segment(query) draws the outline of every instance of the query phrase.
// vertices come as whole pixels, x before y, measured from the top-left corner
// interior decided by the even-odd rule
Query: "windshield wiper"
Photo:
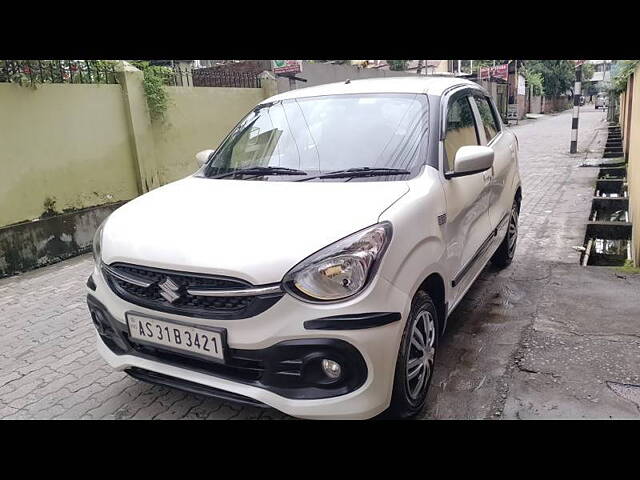
[[[255,175],[259,176],[268,175],[307,175],[307,173],[301,170],[293,169],[284,167],[262,166],[256,166],[233,170],[233,171],[210,177],[215,179],[238,175]]]
[[[353,168],[344,170],[340,170],[327,173],[298,180],[298,182],[316,179],[341,178],[366,177],[371,176],[399,175],[408,174],[412,173],[404,169],[375,167],[361,167],[357,168]]]

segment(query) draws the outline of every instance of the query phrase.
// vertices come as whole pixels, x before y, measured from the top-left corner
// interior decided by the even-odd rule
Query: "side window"
[[[444,141],[446,160],[448,167],[448,171],[454,170],[454,161],[456,153],[461,146],[475,145],[479,145],[479,141],[472,110],[467,96],[462,96],[453,101],[449,106],[447,114],[445,139]]]
[[[499,133],[500,129],[495,113],[488,100],[487,97],[481,96],[474,96],[481,118],[488,143]]]

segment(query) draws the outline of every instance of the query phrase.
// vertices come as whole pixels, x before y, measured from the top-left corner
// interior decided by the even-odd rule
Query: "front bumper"
[[[291,415],[303,418],[346,418],[361,419],[373,417],[386,409],[390,403],[397,353],[410,302],[407,296],[379,275],[365,292],[346,302],[329,305],[308,304],[287,295],[265,312],[247,319],[221,320],[194,318],[158,312],[128,303],[112,292],[99,272],[94,269],[92,286],[88,288],[90,309],[102,309],[108,314],[109,324],[126,337],[127,326],[125,320],[127,312],[152,315],[168,321],[174,320],[196,326],[214,326],[226,329],[230,359],[224,366],[152,349],[132,348],[131,343],[115,341],[103,331],[97,335],[98,351],[113,368],[127,371],[134,377],[208,395],[219,396],[246,403],[265,404]],[[283,364],[292,368],[292,360],[326,358],[337,359],[345,368],[345,381],[334,385],[304,385],[288,382]],[[370,312],[399,312],[381,321],[379,316],[368,320],[372,328],[360,319]],[[348,330],[339,329],[341,320],[350,325]],[[293,369],[301,367],[300,361]]]

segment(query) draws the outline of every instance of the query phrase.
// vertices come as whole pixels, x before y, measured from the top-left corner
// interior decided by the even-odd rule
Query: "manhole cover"
[[[615,382],[607,381],[607,386],[615,393],[621,397],[636,404],[637,407],[640,408],[640,385],[626,384],[619,383]]]

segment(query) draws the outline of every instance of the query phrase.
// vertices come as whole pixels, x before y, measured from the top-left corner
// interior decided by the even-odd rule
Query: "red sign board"
[[[302,73],[302,60],[272,60],[273,72],[277,74],[283,74],[287,73],[291,74]]]
[[[508,77],[508,64],[505,64],[492,67],[482,67],[480,70],[480,78],[481,80],[485,79],[488,80],[491,78],[498,78],[502,79],[506,81]]]

